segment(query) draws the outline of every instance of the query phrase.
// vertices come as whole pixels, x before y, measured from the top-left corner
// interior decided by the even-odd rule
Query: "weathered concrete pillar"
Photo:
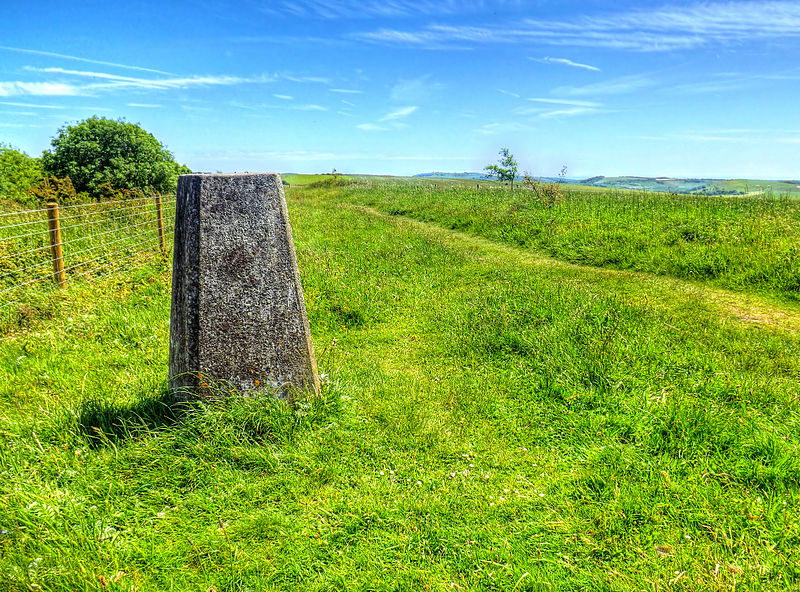
[[[274,174],[183,175],[178,180],[174,250],[169,373],[170,385],[178,398],[211,395],[208,386],[218,383],[228,384],[243,393],[269,392],[283,397],[294,388],[303,391],[319,391],[319,381],[281,177]]]

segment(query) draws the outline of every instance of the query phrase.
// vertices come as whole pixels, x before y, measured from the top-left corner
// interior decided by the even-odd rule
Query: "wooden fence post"
[[[58,203],[46,203],[48,219],[49,232],[51,251],[53,262],[53,269],[54,279],[60,287],[64,287],[66,280],[63,257],[61,231],[59,217],[59,208]]]
[[[155,200],[157,217],[157,223],[159,247],[163,256],[166,252],[165,243],[164,227],[164,223],[162,203],[161,196],[155,196]]]

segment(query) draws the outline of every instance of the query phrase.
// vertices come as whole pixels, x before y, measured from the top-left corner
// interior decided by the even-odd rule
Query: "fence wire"
[[[174,221],[175,195],[160,196],[163,225],[158,224],[158,210],[155,198],[139,198],[58,206],[60,242],[52,229],[51,211],[47,208],[0,213],[0,310],[7,309],[15,304],[22,304],[58,286],[61,274],[66,277],[66,286],[76,279],[91,280],[115,273],[146,253],[166,255],[160,252],[160,237],[167,249],[172,244],[171,229]]]

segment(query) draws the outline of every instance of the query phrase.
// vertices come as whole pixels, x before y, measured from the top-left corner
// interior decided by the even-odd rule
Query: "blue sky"
[[[800,1],[572,1],[294,0],[75,2],[33,0],[29,2],[4,1],[0,7],[0,139],[38,156],[61,125],[95,114],[138,122],[194,170],[316,172],[412,174],[429,171],[476,171],[494,160],[500,147],[510,147],[523,169],[537,175],[553,175],[566,164],[569,176],[616,175],[741,177],[779,179],[800,177]]]

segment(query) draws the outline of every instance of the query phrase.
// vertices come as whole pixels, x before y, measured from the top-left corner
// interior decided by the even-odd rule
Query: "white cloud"
[[[511,122],[498,122],[486,124],[474,130],[477,133],[483,135],[492,135],[505,134],[523,131],[529,131],[533,129],[529,124],[517,121]]]
[[[96,60],[63,54],[52,52],[35,50],[5,46],[0,46],[0,50],[43,56],[95,64],[131,70],[148,72],[169,75],[173,75],[169,72],[155,69],[104,61]]]
[[[93,83],[84,85],[80,88],[87,91],[126,88],[155,89],[173,89],[186,88],[194,86],[207,86],[234,85],[248,83],[261,83],[272,82],[274,78],[267,76],[258,76],[246,78],[226,75],[203,75],[160,78],[144,78],[123,76],[102,72],[71,70],[60,68],[34,68],[28,67],[27,70],[36,72],[83,78],[88,78],[109,81],[102,83]]]
[[[33,108],[42,109],[50,109],[61,110],[66,108],[62,105],[58,105],[36,104],[17,102],[7,101],[0,101],[0,104],[5,105],[17,107]]]
[[[495,89],[499,92],[503,94],[517,98],[521,98],[521,95],[520,95],[516,93],[501,89]]]
[[[404,31],[384,28],[376,31],[354,34],[352,38],[379,43],[424,47],[432,45],[475,44],[507,44],[532,43],[556,46],[588,47],[640,51],[667,51],[686,50],[698,47],[763,39],[800,38],[800,3],[793,0],[706,1],[687,6],[668,6],[662,8],[612,12],[581,17],[568,21],[528,19],[511,26],[461,26],[431,25],[421,29]]]
[[[583,115],[600,112],[600,109],[596,108],[599,105],[592,103],[588,103],[584,105],[579,104],[575,105],[569,102],[554,101],[548,102],[539,105],[528,107],[521,107],[514,109],[514,113],[518,115],[533,116],[543,119],[571,117],[579,115]],[[559,105],[563,105],[562,108],[553,109],[553,104]]]
[[[364,123],[354,126],[358,129],[364,131],[371,131],[369,132],[378,131],[387,131],[390,129],[385,127],[370,123]]]
[[[578,100],[556,99],[546,98],[528,98],[527,100],[529,101],[548,104],[552,104],[567,105],[585,107],[596,107],[601,104],[593,102],[588,101]]]
[[[431,82],[431,75],[424,75],[417,78],[409,79],[401,79],[393,86],[390,94],[390,98],[393,102],[403,104],[422,103],[433,94],[439,92],[444,88],[443,84],[436,82]]]
[[[562,109],[545,112],[540,114],[539,117],[543,119],[571,117],[581,115],[593,114],[599,112],[599,110],[591,107],[575,107],[568,109]]]
[[[281,74],[280,76],[285,79],[293,82],[300,83],[309,83],[330,84],[330,79],[325,77],[305,76],[297,76],[286,74]]]
[[[240,77],[225,75],[210,75],[180,76],[149,78],[124,76],[102,72],[64,69],[56,67],[43,68],[25,67],[27,71],[46,75],[51,80],[32,82],[0,82],[0,96],[36,95],[41,96],[89,96],[107,92],[137,90],[150,91],[159,91],[211,86],[226,86],[246,84],[269,83],[275,80],[273,76],[263,75],[247,77]],[[87,82],[64,82],[65,79],[89,80]]]
[[[616,78],[596,83],[580,86],[569,86],[559,87],[554,90],[554,94],[559,94],[575,96],[602,95],[625,94],[653,86],[657,83],[653,79],[645,75],[631,75]]]
[[[128,108],[129,107],[140,108],[160,108],[163,106],[158,104],[142,103],[127,103]]]
[[[406,117],[412,114],[418,110],[418,106],[409,106],[400,108],[389,113],[383,117],[378,121],[389,121],[396,120],[401,118]]]
[[[332,88],[328,90],[331,92],[343,94],[364,94],[363,90],[352,89]]]
[[[281,94],[273,94],[273,97],[282,100],[293,100],[294,98],[293,96]]]
[[[507,5],[517,6],[519,0],[495,0],[491,2],[480,0],[467,3],[455,0],[289,0],[263,2],[262,10],[270,14],[283,14],[301,18],[346,19],[386,18],[455,15],[496,10]]]
[[[40,96],[75,96],[84,94],[80,87],[62,83],[48,82],[24,82],[17,81],[13,82],[0,82],[0,97],[8,97],[25,95]]]
[[[564,65],[572,67],[594,71],[601,71],[597,67],[586,64],[575,62],[571,60],[563,58],[554,58],[550,57],[540,58],[535,58],[529,57],[530,60],[542,63],[548,63]]]
[[[320,105],[314,104],[309,104],[307,105],[294,105],[289,107],[289,109],[303,111],[328,111],[328,108]]]

